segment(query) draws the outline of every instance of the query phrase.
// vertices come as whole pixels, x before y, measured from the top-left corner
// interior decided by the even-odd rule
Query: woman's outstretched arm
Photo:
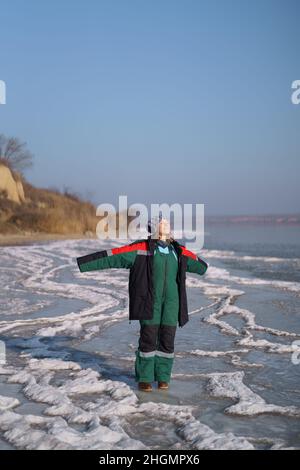
[[[146,242],[138,242],[138,241],[130,244],[108,250],[104,250],[96,252],[83,256],[77,258],[77,262],[80,272],[86,272],[90,271],[106,269],[111,268],[126,268],[128,269],[132,267],[135,261],[136,256],[139,251],[147,251],[147,246]]]
[[[182,247],[182,255],[187,257],[187,272],[196,273],[200,275],[202,275],[206,273],[208,267],[208,263],[191,251],[186,249],[185,247]]]

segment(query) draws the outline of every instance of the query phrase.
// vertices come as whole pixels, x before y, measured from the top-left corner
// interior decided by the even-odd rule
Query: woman
[[[77,258],[78,265],[81,272],[110,268],[125,268],[130,269],[129,282],[129,320],[140,320],[140,337],[135,362],[135,376],[139,389],[143,391],[152,391],[152,382],[157,381],[159,390],[168,390],[174,358],[174,344],[177,325],[182,328],[188,321],[188,312],[185,282],[186,278],[186,271],[202,275],[207,271],[208,264],[171,237],[169,222],[165,219],[160,219],[151,230],[151,234],[147,239],[139,240],[121,247],[97,252]]]

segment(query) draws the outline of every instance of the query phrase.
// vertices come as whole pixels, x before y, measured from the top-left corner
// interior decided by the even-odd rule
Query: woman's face
[[[170,224],[168,220],[164,219],[162,219],[159,224],[159,234],[161,237],[165,237],[169,235],[170,233]]]

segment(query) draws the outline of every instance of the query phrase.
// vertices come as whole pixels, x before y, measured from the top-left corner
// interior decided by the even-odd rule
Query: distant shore
[[[281,215],[273,215],[255,216],[251,215],[237,216],[207,216],[205,219],[206,226],[219,224],[242,226],[246,227],[251,225],[264,226],[300,226],[300,214],[291,214]],[[26,245],[39,242],[55,241],[73,239],[97,239],[96,233],[91,230],[85,234],[75,233],[62,234],[56,233],[36,232],[12,233],[0,234],[0,246]]]
[[[30,234],[0,234],[0,246],[5,246],[24,245],[31,244],[37,242],[42,242],[63,240],[72,239],[92,239],[97,237],[95,236],[86,236],[83,234],[60,234],[38,233],[32,233]]]
[[[231,224],[248,225],[252,224],[269,225],[300,225],[300,214],[274,214],[268,215],[232,215],[220,216],[222,215],[214,216],[206,216],[204,221],[208,224]]]

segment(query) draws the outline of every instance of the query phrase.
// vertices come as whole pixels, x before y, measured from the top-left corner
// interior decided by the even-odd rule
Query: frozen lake
[[[292,362],[292,355],[300,355],[300,227],[277,227],[209,227],[203,255],[210,264],[206,276],[187,275],[190,322],[177,330],[174,368],[170,389],[146,394],[137,390],[133,370],[139,330],[138,322],[128,323],[127,270],[109,270],[80,274],[75,257],[112,245],[95,240],[76,240],[0,248],[0,339],[6,345],[6,362],[0,366],[0,448],[52,449],[140,449],[261,449],[300,448],[300,366]]]

